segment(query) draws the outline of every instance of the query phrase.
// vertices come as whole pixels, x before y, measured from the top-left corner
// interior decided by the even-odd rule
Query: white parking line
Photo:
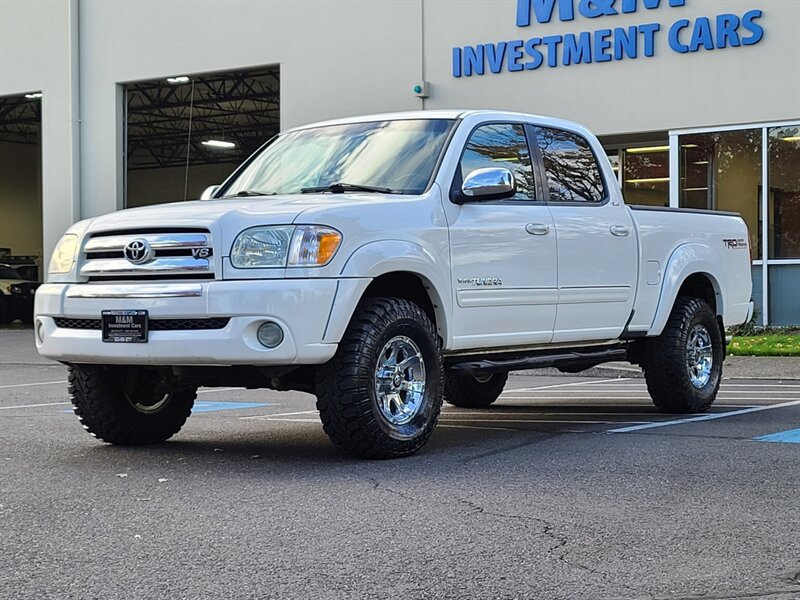
[[[9,406],[4,406],[0,407],[0,410],[5,410],[25,408],[44,407],[50,406],[67,405],[72,404],[69,402],[56,402],[52,403],[44,403],[23,405]]]
[[[308,423],[315,423],[320,424],[320,419],[307,419],[285,418],[276,418],[266,417],[262,420],[266,420],[280,422],[285,422]]]
[[[200,390],[196,393],[200,394],[218,392],[223,392],[237,390],[242,390],[247,388],[237,387],[230,387],[228,388],[213,388]]]
[[[596,389],[596,393],[622,393],[626,394],[641,393],[647,393],[646,388],[630,386],[626,388],[617,388],[601,387]],[[747,389],[743,390],[737,390],[727,389],[723,387],[719,392],[720,395],[729,394],[751,394],[759,392],[760,390]],[[770,394],[791,394],[800,395],[800,390],[793,389],[787,390],[770,389],[765,391]],[[553,395],[557,394],[564,395],[575,393],[575,390],[563,389],[556,390],[544,390],[541,394]],[[518,394],[523,392],[514,392],[512,391],[508,394]],[[524,394],[531,394],[536,392],[524,392]],[[582,392],[587,390],[581,390]]]
[[[615,382],[629,381],[629,378],[615,378],[606,380],[592,381],[578,382],[559,384],[541,386],[507,390],[502,393],[525,392],[558,388],[590,385]]]
[[[662,413],[656,412],[656,409],[646,412],[610,411],[560,411],[554,410],[525,412],[513,411],[503,411],[496,408],[492,408],[485,411],[464,411],[457,409],[446,410],[442,412],[443,417],[467,415],[474,416],[482,415],[487,417],[503,415],[517,417],[538,417],[555,415],[564,416],[583,416],[606,417],[655,417],[664,416]],[[733,408],[740,409],[755,407],[747,405],[732,405],[722,406],[714,405],[714,408]]]
[[[547,400],[551,401],[584,400],[623,400],[627,401],[632,400],[636,400],[651,401],[650,396],[626,396],[624,397],[616,396],[594,395],[592,396],[571,396],[563,397],[541,396],[515,396],[509,397],[505,396],[501,396],[501,400],[533,400],[538,401]],[[733,400],[742,401],[764,401],[765,397],[744,396],[746,397],[729,397],[725,399],[729,401]]]
[[[597,424],[610,425],[627,423],[630,424],[648,424],[652,422],[648,421],[620,421],[598,420],[574,420],[552,419],[511,419],[497,418],[485,419],[473,418],[453,419],[448,417],[440,419],[443,421],[452,422],[475,422],[498,423],[548,423],[571,424]]]
[[[597,400],[623,400],[627,401],[632,400],[650,400],[650,396],[619,396],[601,395],[586,396],[555,396],[547,395],[525,396],[501,396],[500,400],[532,400],[537,401],[548,400],[562,402],[560,401],[573,400],[588,400],[592,399]]]
[[[313,410],[309,410],[307,411],[303,411],[287,413],[272,414],[260,415],[244,417],[239,417],[239,419],[244,420],[261,420],[273,418],[278,417],[283,417],[317,413],[319,411]]]
[[[745,387],[768,388],[772,387],[787,388],[800,388],[800,384],[796,385],[792,384],[785,384],[781,383],[775,384],[770,384],[766,383],[760,384],[738,384],[725,383],[721,384],[726,388],[731,387]]]
[[[69,383],[65,380],[63,381],[42,382],[32,383],[18,384],[4,385],[0,386],[0,389],[5,389],[22,387],[37,386],[60,384]]]
[[[478,426],[463,425],[445,424],[439,423],[436,428],[448,428],[468,429],[485,430],[508,431],[515,432],[519,430],[511,428],[490,427]]]
[[[791,407],[800,405],[800,400],[767,406],[761,406],[740,410],[731,411],[722,413],[717,413],[669,421],[665,421],[615,429],[606,431],[609,433],[626,433],[649,429],[712,420],[742,415],[769,410]]]

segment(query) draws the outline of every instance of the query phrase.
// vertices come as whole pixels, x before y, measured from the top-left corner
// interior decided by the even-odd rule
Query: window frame
[[[448,195],[451,203],[460,205],[467,204],[496,205],[513,206],[517,205],[534,206],[546,206],[545,189],[542,184],[540,172],[537,166],[537,156],[534,150],[536,144],[532,144],[532,139],[529,131],[530,123],[525,121],[505,120],[491,120],[479,123],[471,128],[461,149],[456,162],[449,193]],[[484,200],[471,198],[467,199],[461,192],[463,182],[461,172],[461,162],[473,135],[477,129],[492,125],[506,125],[521,126],[526,139],[531,165],[532,176],[534,181],[534,192],[537,198],[524,200],[511,198],[501,199],[490,199]]]
[[[525,128],[532,131],[528,136],[529,144],[532,135],[536,142],[533,146],[539,167],[539,180],[541,180],[546,204],[554,206],[582,206],[601,207],[607,205],[611,198],[611,193],[609,183],[593,146],[585,136],[573,130],[537,123],[528,123]],[[603,195],[600,201],[572,201],[554,200],[550,195],[549,181],[542,151],[539,145],[538,129],[548,129],[565,132],[576,136],[583,140],[592,154],[600,175],[603,186]]]

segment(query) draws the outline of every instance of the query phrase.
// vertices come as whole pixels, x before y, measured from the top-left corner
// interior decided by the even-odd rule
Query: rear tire
[[[436,424],[443,400],[444,374],[440,343],[435,327],[424,311],[411,301],[395,298],[367,298],[360,303],[334,357],[317,371],[316,390],[317,404],[324,430],[334,444],[354,455],[367,458],[395,458],[413,454],[427,442]]]
[[[508,379],[508,373],[495,373],[489,375],[485,378],[472,375],[461,375],[447,374],[445,390],[445,401],[453,406],[465,408],[487,408],[497,400],[501,394]]]
[[[119,445],[136,445],[157,443],[166,441],[180,430],[190,415],[196,395],[196,388],[186,388],[175,390],[160,389],[158,379],[151,369],[93,365],[73,365],[69,371],[69,390],[75,413],[87,431],[104,442]]]
[[[723,348],[723,338],[714,312],[705,300],[689,297],[678,297],[663,333],[657,338],[647,340],[642,364],[649,393],[656,407],[664,412],[680,414],[704,412],[712,405],[716,398],[722,376]]]

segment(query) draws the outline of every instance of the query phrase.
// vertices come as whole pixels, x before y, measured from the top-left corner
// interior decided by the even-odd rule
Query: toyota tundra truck
[[[435,427],[443,401],[459,407],[487,408],[498,399],[511,371],[547,366],[574,373],[611,360],[641,365],[653,403],[667,413],[707,411],[717,396],[725,353],[724,328],[748,322],[752,314],[749,233],[739,214],[625,205],[618,182],[600,143],[585,127],[565,120],[499,111],[427,111],[351,118],[299,127],[272,138],[220,185],[206,190],[201,200],[125,210],[78,222],[59,241],[49,266],[48,282],[36,292],[34,331],[39,353],[69,366],[70,399],[84,428],[105,443],[131,445],[163,442],[178,432],[190,414],[199,386],[235,386],[314,393],[323,427],[334,444],[360,457],[387,458],[409,455],[425,444]]]

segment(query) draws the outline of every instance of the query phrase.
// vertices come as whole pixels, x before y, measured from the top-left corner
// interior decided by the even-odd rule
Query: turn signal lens
[[[332,228],[316,226],[298,226],[295,231],[292,240],[288,263],[288,267],[296,267],[305,266],[309,267],[322,266],[330,262],[341,244],[342,234]]]
[[[319,241],[318,264],[326,264],[331,260],[339,246],[341,241],[341,235],[337,232],[330,232],[328,233],[324,233],[319,236]]]

